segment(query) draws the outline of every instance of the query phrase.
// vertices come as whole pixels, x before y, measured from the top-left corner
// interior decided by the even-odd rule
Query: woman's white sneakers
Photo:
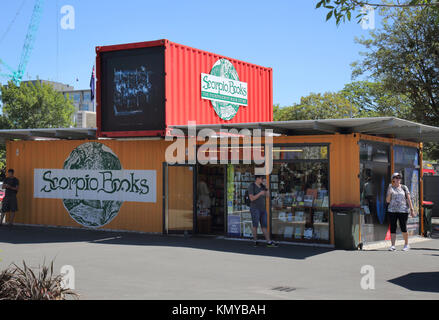
[[[410,246],[409,245],[405,245],[403,249],[401,250],[404,251],[408,251],[410,250]],[[395,246],[392,246],[387,250],[392,251],[396,251],[396,250]]]

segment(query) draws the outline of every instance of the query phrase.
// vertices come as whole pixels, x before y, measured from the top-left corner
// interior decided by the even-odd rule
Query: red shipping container
[[[97,83],[96,90],[97,132],[99,137],[122,137],[164,135],[169,127],[175,125],[187,125],[189,121],[194,121],[198,124],[247,123],[273,121],[272,69],[259,66],[164,40],[110,46],[96,47],[96,65]]]

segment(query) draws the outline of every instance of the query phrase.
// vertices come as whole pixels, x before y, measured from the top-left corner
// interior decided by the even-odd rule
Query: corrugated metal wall
[[[166,40],[165,64],[166,80],[166,125],[187,125],[187,120],[192,120],[200,124],[234,123],[242,123],[272,121],[273,117],[272,69],[258,66],[193,48],[170,42]],[[226,58],[233,64],[238,73],[240,81],[248,83],[248,107],[240,106],[238,112],[234,118],[228,121],[220,119],[213,109],[210,101],[201,98],[201,73],[209,74],[214,64],[221,58]]]
[[[102,106],[101,88],[107,75],[102,74],[101,61],[101,54],[110,51],[133,50],[154,46],[165,46],[165,115],[166,127],[174,125],[187,125],[189,121],[195,121],[199,124],[241,123],[273,121],[273,69],[256,65],[182,45],[164,39],[156,41],[97,47],[96,65],[97,71],[97,116],[98,136],[126,137],[133,136],[141,136],[163,134],[163,132],[155,131],[148,134],[148,128],[138,131],[121,131],[101,133],[102,119],[100,110],[105,110],[107,106]],[[240,106],[236,115],[230,120],[222,120],[215,112],[210,100],[202,99],[201,94],[201,73],[209,74],[216,61],[223,58],[229,60],[237,71],[240,81],[248,84],[248,106]]]
[[[65,161],[74,148],[87,141],[67,141],[11,141],[7,143],[7,167],[15,169],[15,174],[20,181],[20,189],[18,195],[19,211],[16,215],[16,223],[81,227],[70,216],[65,208],[61,199],[34,199],[33,194],[34,169],[41,168],[62,169]],[[117,154],[124,169],[143,170],[156,170],[157,180],[156,203],[130,202],[124,202],[117,216],[108,224],[101,228],[105,229],[126,230],[149,232],[162,232],[162,163],[167,142],[160,140],[155,141],[147,140],[129,141],[101,140],[98,142],[107,146]]]
[[[20,180],[20,190],[18,194],[19,210],[16,216],[17,223],[64,226],[80,226],[69,215],[64,207],[61,199],[33,199],[33,180],[35,168],[43,168],[62,169],[65,160],[73,149],[86,141],[67,141],[7,141],[7,167],[15,169],[16,175]],[[104,229],[127,230],[150,232],[162,232],[163,217],[162,196],[163,186],[162,167],[166,148],[169,143],[162,140],[135,140],[131,141],[111,140],[98,140],[116,153],[124,169],[143,170],[156,170],[157,179],[156,186],[157,203],[124,202],[119,213],[115,219],[103,227]],[[354,134],[346,135],[336,134],[334,135],[274,137],[274,144],[284,144],[325,143],[330,144],[329,150],[330,162],[330,204],[343,203],[360,204],[359,157],[359,149],[358,140],[363,139],[375,139],[369,136]],[[334,243],[333,234],[333,225],[331,225],[331,243]],[[390,143],[392,139],[379,139]],[[419,145],[411,143],[410,145],[419,147]]]
[[[80,227],[69,215],[64,207],[61,199],[34,199],[33,194],[33,177],[35,168],[46,168],[61,169],[65,160],[75,147],[79,146],[85,141],[16,141],[7,143],[7,162],[8,168],[14,168],[17,176],[20,180],[20,191],[18,195],[19,205],[19,211],[16,217],[16,223]],[[165,150],[168,143],[162,140],[153,141],[147,140],[127,141],[107,140],[98,140],[114,151],[118,156],[124,169],[151,170],[156,170],[157,176],[157,203],[124,202],[119,213],[114,220],[102,228],[107,229],[140,231],[147,232],[162,232],[162,189],[162,166]],[[359,203],[360,199],[359,188],[359,156],[358,135],[325,135],[323,136],[305,136],[275,137],[274,143],[330,143],[330,203]],[[331,234],[333,234],[333,226],[331,226]]]

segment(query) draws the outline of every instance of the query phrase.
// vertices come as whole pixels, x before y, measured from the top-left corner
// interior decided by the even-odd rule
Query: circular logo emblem
[[[239,81],[239,77],[237,72],[232,63],[226,59],[219,59],[213,66],[210,73],[212,75],[223,78]],[[211,103],[216,113],[221,119],[226,120],[231,120],[235,116],[239,109],[239,105],[228,102],[221,102],[212,100]]]
[[[122,201],[94,200],[68,199],[63,199],[63,203],[70,216],[78,223],[86,227],[90,227],[95,228],[103,226],[107,224],[116,217],[123,202]],[[101,143],[93,142],[89,142],[81,145],[74,149],[64,163],[64,169],[73,170],[122,170],[121,164],[117,156],[111,149]]]

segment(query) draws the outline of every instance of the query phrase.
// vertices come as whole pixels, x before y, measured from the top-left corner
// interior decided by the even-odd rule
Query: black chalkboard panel
[[[144,48],[106,52],[101,52],[101,128],[103,132],[126,131],[149,131],[165,129],[165,84],[164,61],[164,46],[157,46]]]

